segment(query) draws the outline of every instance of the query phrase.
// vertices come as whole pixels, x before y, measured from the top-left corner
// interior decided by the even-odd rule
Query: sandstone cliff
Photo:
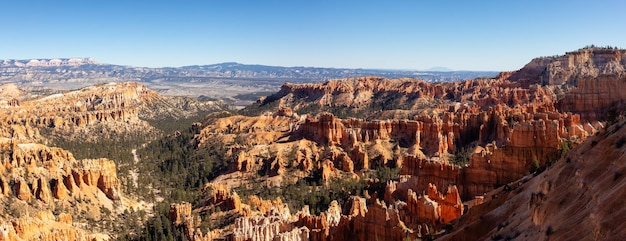
[[[110,160],[105,159],[83,160],[75,160],[72,154],[65,150],[34,143],[28,143],[18,139],[1,139],[0,144],[0,202],[6,206],[3,212],[10,214],[0,219],[3,229],[2,235],[7,240],[92,240],[109,236],[84,229],[75,227],[75,221],[82,222],[86,220],[103,220],[103,209],[114,210],[114,206],[123,207],[125,202],[121,200],[120,185],[117,178],[115,164]],[[66,213],[53,214],[51,210],[62,211]]]
[[[341,119],[327,113],[316,116],[298,117],[285,110],[259,117],[232,116],[219,119],[207,118],[202,129],[195,138],[199,146],[217,142],[225,144],[228,149],[226,158],[232,161],[230,171],[214,181],[233,187],[243,185],[260,170],[266,169],[270,185],[279,185],[308,176],[317,168],[321,168],[321,177],[329,182],[346,171],[367,179],[371,172],[382,167],[399,167],[404,181],[388,184],[384,194],[385,202],[372,200],[364,208],[369,211],[348,211],[336,227],[323,222],[325,215],[300,218],[300,223],[269,221],[256,225],[268,213],[262,213],[242,224],[241,239],[245,240],[262,237],[270,239],[278,235],[300,235],[305,226],[311,240],[349,240],[352,233],[363,233],[359,240],[396,239],[431,236],[438,229],[462,215],[464,211],[462,201],[469,201],[493,189],[521,178],[531,172],[535,161],[542,166],[557,160],[563,151],[563,146],[574,140],[583,140],[596,131],[590,124],[583,125],[578,115],[560,113],[554,110],[530,106],[514,109],[501,104],[484,111],[478,109],[446,108],[440,116],[424,116],[411,120],[368,121],[357,119]],[[233,203],[222,187],[214,185],[208,203]],[[478,146],[468,153],[468,162],[462,165],[451,161],[457,150],[470,143]],[[447,188],[446,196],[437,192],[437,188]],[[261,226],[274,230],[268,235]],[[358,217],[349,217],[350,213],[363,213]],[[234,205],[227,205],[229,210],[235,210]],[[243,212],[248,217],[255,214]],[[395,229],[399,224],[403,229]]]
[[[275,94],[263,99],[258,105],[250,107],[277,106],[281,108],[291,108],[299,114],[322,111],[328,111],[343,117],[366,117],[370,119],[409,118],[431,112],[441,107],[460,102],[460,105],[450,108],[459,108],[467,105],[485,110],[494,105],[505,105],[512,108],[527,105],[578,114],[586,121],[606,120],[605,112],[623,108],[623,94],[619,90],[624,87],[624,71],[626,66],[625,49],[586,48],[577,51],[569,52],[561,56],[536,58],[520,70],[501,74],[496,79],[480,79],[449,83],[434,84],[412,79],[388,79],[377,77],[362,77],[328,81],[320,84],[304,84],[296,85],[287,83]],[[610,108],[619,104],[620,108]]]
[[[50,211],[42,211],[35,214],[31,217],[26,217],[14,219],[11,222],[0,224],[0,240],[6,241],[35,240],[60,240],[83,241],[104,240],[108,240],[108,237],[97,234],[91,234],[86,230],[78,228],[72,225],[71,215],[63,214],[56,216]]]
[[[311,171],[315,165],[323,165],[316,160],[327,159],[332,163],[332,167],[342,171],[360,174],[363,170],[376,169],[383,166],[401,167],[401,174],[421,176],[418,190],[426,190],[430,182],[442,187],[453,184],[458,185],[463,198],[467,200],[502,185],[520,178],[530,171],[535,160],[541,165],[557,160],[564,146],[572,140],[582,140],[597,130],[593,126],[582,124],[577,115],[541,110],[518,110],[497,106],[485,112],[449,112],[440,117],[422,117],[418,120],[401,120],[367,121],[356,119],[340,119],[326,113],[316,117],[299,118],[271,117],[246,117],[236,116],[220,119],[204,128],[197,137],[199,143],[204,143],[209,139],[232,144],[233,171],[254,172],[266,165],[274,176],[291,167],[306,173]],[[462,147],[471,143],[479,144],[469,156],[467,167],[456,166],[448,160]],[[327,145],[329,149],[316,147]]]
[[[112,138],[120,136],[155,136],[157,130],[145,120],[163,120],[168,118],[177,119],[189,117],[200,111],[218,110],[224,107],[216,102],[200,102],[180,97],[168,97],[162,96],[140,84],[127,82],[123,83],[100,84],[65,93],[55,94],[36,99],[22,101],[12,107],[6,108],[0,108],[0,125],[17,125],[34,127],[49,130],[54,136],[66,139],[79,139],[85,141],[96,142],[100,138]],[[94,132],[100,132],[101,136],[88,134]]]
[[[523,68],[511,74],[510,79],[522,83],[523,87],[531,84],[552,85],[577,85],[580,79],[589,78],[594,78],[603,75],[621,74],[625,71],[626,63],[626,51],[621,49],[596,48],[592,47],[566,53],[565,55],[550,57],[543,57],[534,59]]]
[[[136,211],[148,207],[137,204],[133,197],[127,197],[122,194],[116,163],[112,160],[96,157],[89,159],[76,160],[72,153],[61,148],[49,146],[52,138],[61,136],[67,140],[99,141],[121,136],[130,136],[154,132],[154,128],[145,119],[166,117],[180,118],[215,104],[207,101],[207,106],[181,98],[163,97],[139,84],[133,83],[103,84],[65,93],[52,95],[41,98],[25,98],[25,94],[14,86],[4,85],[1,92],[3,96],[21,100],[15,104],[0,108],[0,201],[5,207],[0,223],[4,226],[9,239],[42,240],[83,240],[106,239],[118,237],[114,230],[119,230],[124,223],[119,221],[124,211],[132,210]],[[53,211],[52,216],[43,218],[32,216],[42,211],[46,212]],[[60,226],[59,222],[67,223]],[[125,135],[112,135],[116,133]]]
[[[499,237],[506,239],[519,238],[537,240],[541,239],[560,240],[620,240],[626,235],[623,218],[626,214],[622,202],[626,198],[625,179],[626,163],[623,156],[626,131],[625,122],[622,118],[615,124],[579,145],[540,175],[497,190],[488,194],[485,203],[472,209],[455,223],[453,232],[443,237],[442,240],[487,240]]]
[[[539,181],[545,174],[530,178],[546,168],[550,170],[566,164],[569,150],[580,143],[601,142],[596,135],[602,135],[607,121],[615,121],[624,110],[624,95],[618,90],[625,89],[623,50],[593,49],[576,51],[562,56],[536,59],[519,71],[504,73],[493,79],[478,79],[459,82],[434,84],[412,79],[388,79],[376,77],[358,77],[313,84],[285,84],[278,93],[264,98],[244,112],[267,111],[259,116],[211,115],[194,127],[199,129],[193,141],[199,147],[218,147],[224,149],[223,160],[229,164],[208,186],[211,191],[203,193],[203,201],[192,212],[204,212],[214,207],[236,214],[234,220],[223,227],[219,236],[243,240],[394,240],[421,238],[440,234],[444,230],[451,233],[449,239],[498,239],[495,235],[509,231],[514,234],[523,226],[530,237],[539,238],[536,233],[554,234],[556,224],[545,225],[544,220],[558,221],[544,215],[549,211],[542,208],[564,200],[553,199],[549,205],[545,203],[546,195],[559,180],[546,183]],[[367,185],[366,192],[354,196],[349,186],[342,190],[347,193],[317,215],[304,210],[292,215],[282,202],[266,201],[254,196],[247,198],[229,190],[247,190],[254,189],[275,190],[297,184],[301,192],[316,192],[344,180],[361,180]],[[610,231],[620,225],[606,225],[598,221],[592,233],[594,238],[618,237],[619,232]],[[528,185],[535,186],[528,205],[520,198],[508,205],[506,200],[528,189]],[[521,226],[495,222],[503,217],[513,217],[514,210]],[[618,200],[613,195],[623,195],[618,190],[609,195],[598,188],[584,188]],[[450,222],[470,229],[475,233],[462,238],[465,228],[452,227]],[[568,185],[582,187],[591,185],[585,179]],[[588,172],[570,172],[576,179]],[[525,216],[529,217],[535,227],[529,227]],[[494,209],[501,204],[509,209]],[[621,174],[617,173],[614,180],[620,180]],[[591,199],[605,198],[598,194]],[[465,212],[477,214],[464,216]],[[481,222],[488,224],[479,228]]]

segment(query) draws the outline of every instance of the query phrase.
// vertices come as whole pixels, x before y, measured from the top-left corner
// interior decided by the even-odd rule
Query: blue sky
[[[438,66],[459,70],[514,70],[522,67],[534,57],[560,54],[591,44],[617,46],[626,49],[626,1],[384,1],[165,1],[111,1],[6,1],[0,4],[0,59],[15,59],[77,57],[91,57],[101,62],[126,65],[156,67],[235,62],[269,65],[401,69],[425,69]]]

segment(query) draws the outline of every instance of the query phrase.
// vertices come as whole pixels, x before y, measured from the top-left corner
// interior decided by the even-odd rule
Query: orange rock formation
[[[383,166],[400,167],[401,181],[388,183],[384,193],[373,195],[384,197],[384,202],[373,197],[364,205],[352,198],[337,219],[334,206],[319,216],[299,214],[296,222],[294,216],[279,218],[266,214],[250,215],[239,223],[240,240],[269,239],[276,237],[295,237],[306,232],[310,240],[399,240],[407,237],[414,238],[433,233],[443,224],[455,221],[465,210],[461,200],[468,201],[474,209],[483,210],[497,197],[484,195],[501,186],[507,188],[536,169],[554,163],[574,144],[581,143],[604,128],[604,121],[615,119],[624,109],[626,83],[623,57],[626,51],[591,48],[569,53],[563,56],[536,59],[518,71],[503,73],[493,79],[480,79],[451,83],[433,84],[411,79],[387,79],[375,77],[364,77],[333,80],[319,84],[285,84],[279,92],[260,101],[260,106],[276,102],[281,109],[275,113],[256,117],[233,116],[204,122],[202,131],[195,138],[201,144],[217,139],[230,148],[227,157],[235,163],[228,173],[251,173],[267,166],[269,177],[284,181],[287,171],[296,178],[305,176],[317,168],[321,170],[321,176],[329,181],[345,172],[365,178],[369,172]],[[303,115],[301,110],[321,109],[318,115]],[[323,111],[364,118],[339,118]],[[530,200],[545,203],[542,196],[535,193]],[[546,216],[534,213],[533,220],[544,220]],[[602,231],[594,232],[606,235],[620,232]],[[436,188],[448,188],[444,196]],[[489,237],[469,235],[469,239]]]
[[[127,131],[136,127],[146,127],[147,123],[139,119],[143,110],[153,102],[163,99],[143,86],[135,83],[98,85],[63,94],[57,94],[37,99],[27,100],[22,93],[4,85],[0,90],[0,96],[21,99],[15,104],[4,106],[0,103],[0,199],[13,213],[0,220],[5,240],[95,240],[106,239],[117,235],[109,233],[98,234],[80,227],[76,223],[83,223],[87,220],[102,220],[104,208],[114,213],[123,211],[129,199],[121,197],[120,186],[115,163],[107,159],[92,159],[76,160],[72,154],[65,150],[40,144],[48,142],[40,129],[47,129],[65,136],[81,136],[88,140],[91,135],[86,135],[92,126],[103,126]],[[62,210],[68,213],[31,217],[34,211]],[[7,95],[7,89],[14,91],[12,95]],[[108,137],[92,135],[95,139]],[[116,216],[112,214],[109,218],[115,220]]]
[[[564,156],[555,164],[536,177],[522,180],[487,194],[484,203],[471,209],[455,223],[453,232],[444,236],[441,240],[488,240],[498,237],[505,239],[519,239],[538,240],[542,239],[559,240],[622,240],[626,235],[626,229],[623,218],[626,214],[623,204],[626,194],[624,173],[626,173],[626,162],[624,154],[626,139],[626,121],[622,118],[615,124],[602,131],[598,135],[591,137]]]

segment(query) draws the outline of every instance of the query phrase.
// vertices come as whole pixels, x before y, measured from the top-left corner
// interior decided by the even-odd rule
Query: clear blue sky
[[[91,57],[103,63],[153,67],[193,65],[235,61],[250,64],[332,67],[406,69],[423,69],[440,66],[458,70],[514,70],[520,68],[534,57],[560,54],[591,44],[617,46],[626,49],[626,1],[464,1],[299,1],[132,1],[28,1],[5,1],[0,4],[0,59],[58,58],[65,57]]]

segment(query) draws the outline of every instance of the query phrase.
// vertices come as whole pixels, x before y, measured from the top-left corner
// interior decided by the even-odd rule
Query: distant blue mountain
[[[280,78],[307,79],[321,81],[332,79],[359,76],[378,76],[392,78],[410,77],[432,82],[435,81],[456,81],[481,77],[492,77],[500,73],[495,71],[456,71],[443,67],[437,67],[422,71],[397,70],[338,68],[308,67],[290,67],[259,65],[254,64],[252,65],[233,62],[227,62],[218,64],[185,66],[180,68],[190,71],[208,71],[203,73],[214,76],[235,78],[239,77],[252,78]]]
[[[390,78],[402,78],[407,77],[420,79],[431,82],[445,82],[496,76],[499,72],[489,71],[452,71],[446,68],[432,68],[426,71],[392,70],[369,69],[333,68],[309,67],[288,67],[251,64],[243,64],[235,62],[229,62],[207,65],[198,65],[178,67],[155,68],[137,67],[106,64],[102,64],[92,60],[79,62],[66,61],[56,60],[22,60],[0,61],[0,83],[4,80],[19,81],[38,81],[45,82],[51,79],[63,81],[86,82],[93,80],[105,81],[180,82],[204,82],[219,79],[232,81],[241,80],[262,80],[271,85],[280,84],[287,81],[297,83],[326,81],[332,79],[361,76],[378,76]]]

